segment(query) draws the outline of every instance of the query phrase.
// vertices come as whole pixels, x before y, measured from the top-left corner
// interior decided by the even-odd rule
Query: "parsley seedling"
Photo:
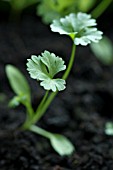
[[[54,134],[43,129],[35,125],[41,118],[45,113],[50,104],[59,91],[65,90],[66,86],[66,80],[68,77],[74,62],[76,47],[76,45],[81,45],[85,46],[91,43],[91,42],[95,42],[97,43],[102,37],[102,32],[97,30],[96,26],[96,22],[95,19],[91,19],[91,16],[84,13],[73,14],[73,13],[65,17],[57,20],[54,20],[52,24],[50,26],[52,31],[67,35],[72,38],[73,44],[72,51],[70,59],[67,68],[66,67],[64,63],[63,59],[48,51],[44,51],[41,55],[38,56],[32,55],[30,60],[29,58],[27,64],[27,69],[29,73],[31,78],[35,79],[40,82],[40,84],[46,91],[46,92],[41,102],[38,106],[35,112],[33,108],[32,109],[31,100],[31,94],[29,85],[26,79],[23,75],[18,69],[11,65],[7,65],[6,68],[6,72],[11,86],[16,95],[17,96],[13,98],[10,103],[11,106],[16,106],[20,104],[20,103],[24,105],[26,109],[27,114],[26,119],[22,127],[23,130],[31,130],[31,131],[39,134],[49,139],[51,143],[51,144],[55,150],[57,152],[61,155],[67,155],[71,154],[74,150],[74,146],[73,145],[65,136],[57,134]],[[63,74],[62,78],[56,78],[58,73],[65,70],[64,74]]]

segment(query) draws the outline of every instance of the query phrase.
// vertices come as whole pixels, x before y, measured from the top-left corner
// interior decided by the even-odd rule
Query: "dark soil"
[[[0,170],[113,170],[113,136],[107,136],[104,131],[106,121],[113,121],[113,66],[105,66],[96,59],[92,53],[89,47],[78,47],[77,51],[76,60],[69,78],[67,82],[67,89],[56,97],[45,115],[40,121],[38,125],[52,132],[63,134],[69,138],[75,146],[76,150],[71,156],[59,156],[51,147],[48,140],[40,136],[27,131],[22,132],[18,130],[25,118],[25,109],[21,106],[16,109],[9,109],[7,105],[10,98],[14,95],[8,83],[5,73],[5,65],[10,63],[18,67],[26,76],[31,86],[32,92],[33,103],[34,109],[45,92],[39,86],[36,81],[30,79],[26,69],[26,62],[27,58],[30,58],[31,54],[39,54],[46,49],[64,58],[67,63],[71,50],[71,43],[70,39],[64,36],[60,36],[57,34],[51,32],[49,27],[43,24],[38,17],[31,15],[24,14],[24,15],[20,23],[9,23],[5,20],[1,19],[0,26],[0,93],[5,94],[4,98],[1,98],[0,107]],[[99,25],[98,26],[112,41],[113,39],[112,24],[108,13],[105,13],[98,21]]]

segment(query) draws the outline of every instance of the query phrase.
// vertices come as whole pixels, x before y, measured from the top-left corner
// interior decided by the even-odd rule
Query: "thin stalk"
[[[34,124],[38,121],[39,121],[41,117],[42,117],[49,106],[52,101],[56,95],[57,95],[58,91],[54,92],[52,92],[45,103],[43,107],[40,111],[40,116],[37,114],[35,114],[31,122],[33,124]]]
[[[74,61],[76,49],[76,45],[74,44],[73,44],[71,56],[68,66],[62,78],[62,79],[66,80],[72,68]]]
[[[91,13],[91,14],[94,18],[98,18],[107,8],[113,0],[102,0],[98,6],[97,4],[97,6]]]
[[[27,128],[31,125],[31,121],[35,114],[36,114],[37,114],[37,118],[39,116],[40,118],[40,111],[43,106],[45,101],[46,101],[47,97],[48,97],[49,91],[46,91],[46,93],[43,98],[36,111],[36,113],[34,111],[31,105],[32,104],[26,103],[25,108],[26,106],[27,112],[28,113],[25,121],[25,122],[22,127],[24,129],[29,129]]]
[[[39,121],[41,117],[42,117],[49,106],[52,101],[56,95],[57,95],[58,91],[54,92],[52,92],[48,98],[40,111],[40,116],[37,114],[35,114],[31,122],[33,124],[34,124],[38,121]],[[77,45],[73,44],[72,51],[69,63],[67,68],[62,78],[66,80],[70,72],[73,65],[74,59],[75,58],[76,46]]]
[[[39,115],[40,118],[40,112],[45,103],[45,101],[46,101],[49,94],[49,90],[48,92],[47,90],[43,98],[36,111],[35,114]]]
[[[47,138],[50,138],[51,137],[51,133],[37,126],[33,125],[31,125],[28,129],[33,132],[38,134]]]
[[[27,116],[25,121],[23,125],[22,124],[22,129],[24,129],[28,128],[29,124],[29,123],[34,115],[34,111],[31,105],[32,104],[27,103],[25,104],[27,115],[26,113]]]
[[[34,111],[30,103],[28,103],[24,106],[26,106],[27,112],[29,116],[29,117],[33,117],[34,113]]]
[[[26,129],[29,122],[32,118],[34,115],[34,111],[31,103],[31,99],[29,99],[25,101],[24,100],[20,102],[25,106],[26,110],[26,114],[27,112],[26,117],[24,124],[22,126],[23,129]],[[30,97],[29,95],[28,99]]]

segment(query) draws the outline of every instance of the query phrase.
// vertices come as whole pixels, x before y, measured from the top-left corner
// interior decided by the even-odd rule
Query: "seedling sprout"
[[[78,12],[80,13],[74,14],[72,13],[65,17],[53,21],[50,27],[52,32],[57,32],[62,35],[63,34],[68,35],[71,39],[73,43],[71,55],[67,67],[61,57],[56,56],[55,54],[50,52],[46,50],[40,55],[37,56],[32,54],[31,59],[27,59],[27,70],[32,78],[39,82],[41,87],[43,87],[45,91],[45,94],[37,108],[35,112],[33,108],[31,102],[31,92],[29,84],[23,74],[15,67],[11,65],[6,65],[6,73],[9,80],[11,86],[16,95],[10,102],[10,106],[18,106],[21,102],[26,108],[26,119],[21,128],[24,130],[29,130],[45,137],[49,139],[51,144],[55,151],[61,155],[71,155],[75,148],[72,143],[65,136],[58,134],[54,134],[43,129],[37,126],[36,124],[42,117],[58,92],[66,89],[66,81],[68,77],[74,62],[75,54],[76,50],[76,46],[79,45],[85,46],[93,42],[98,43],[102,38],[102,32],[97,30],[96,25],[96,20],[91,18],[91,15],[84,13]],[[57,73],[62,71],[64,72],[62,76],[57,78]]]

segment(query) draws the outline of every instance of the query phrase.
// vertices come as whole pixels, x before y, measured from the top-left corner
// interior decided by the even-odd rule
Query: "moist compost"
[[[62,134],[69,138],[75,146],[75,150],[73,154],[69,156],[59,156],[52,148],[48,140],[40,136],[28,131],[22,131],[18,129],[25,120],[25,109],[22,105],[15,109],[8,108],[8,102],[14,95],[9,85],[5,72],[5,66],[8,64],[12,64],[16,66],[24,73],[30,84],[32,92],[32,103],[35,110],[44,93],[43,89],[39,87],[38,83],[35,81],[30,79],[26,69],[26,60],[33,54],[37,55],[46,50],[53,52],[57,55],[62,57],[67,63],[69,59],[71,50],[71,40],[65,36],[61,36],[56,33],[51,33],[49,26],[44,25],[41,21],[41,19],[33,15],[24,14],[20,22],[16,23],[9,23],[6,18],[0,21],[0,92],[4,97],[0,97],[0,170],[113,170],[113,136],[107,136],[105,133],[105,123],[108,121],[113,121],[113,65],[109,66],[105,66],[96,59],[89,47],[78,47],[74,65],[70,76],[67,81],[67,89],[59,94],[54,100],[44,116],[37,124],[41,127],[52,132]],[[113,41],[113,34],[112,30],[113,26],[111,22],[109,13],[105,13],[98,21],[97,19],[99,29]]]

